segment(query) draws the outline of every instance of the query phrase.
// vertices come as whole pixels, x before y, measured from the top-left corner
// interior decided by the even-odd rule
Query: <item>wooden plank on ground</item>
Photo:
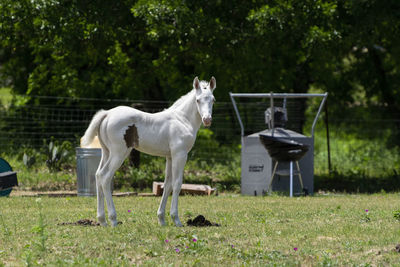
[[[181,190],[181,194],[205,195],[210,195],[216,190],[207,185],[195,184],[182,184]],[[153,194],[157,196],[161,196],[163,192],[164,184],[163,182],[153,182]]]
[[[141,197],[152,197],[157,196],[153,193],[138,193],[138,196]]]
[[[136,192],[116,192],[118,193],[113,193],[113,196],[119,197],[132,196],[136,196],[139,194]]]

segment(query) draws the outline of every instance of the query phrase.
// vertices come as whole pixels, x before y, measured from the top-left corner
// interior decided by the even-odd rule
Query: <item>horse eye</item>
[[[195,101],[198,103],[200,103],[200,100],[198,99]]]

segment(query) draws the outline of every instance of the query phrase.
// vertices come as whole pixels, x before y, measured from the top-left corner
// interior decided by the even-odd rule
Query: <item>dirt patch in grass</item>
[[[192,220],[193,219],[189,219],[187,222],[187,225],[190,226],[202,227],[215,226],[220,226],[220,224],[212,222],[211,222],[208,220],[202,215],[198,215],[197,217]]]
[[[60,225],[73,225],[90,226],[100,226],[100,224],[98,222],[90,220],[91,219],[82,219],[80,220],[79,220],[75,222],[64,222],[57,224]]]

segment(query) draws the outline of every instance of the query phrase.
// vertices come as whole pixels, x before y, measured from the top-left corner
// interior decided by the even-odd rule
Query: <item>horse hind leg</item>
[[[104,199],[103,189],[101,185],[101,181],[103,176],[102,174],[106,172],[105,167],[106,166],[109,159],[109,153],[108,149],[104,146],[103,145],[102,151],[102,155],[100,163],[98,168],[96,172],[96,180],[97,202],[97,218],[99,223],[103,226],[107,226],[107,223],[105,218]]]
[[[114,227],[118,224],[116,210],[112,198],[112,193],[111,188],[113,177],[117,169],[121,166],[123,162],[130,152],[130,149],[125,149],[125,151],[121,153],[122,150],[115,150],[119,152],[116,152],[111,151],[108,160],[103,167],[99,175],[98,179],[104,195],[107,206],[108,212],[108,217],[112,226]]]

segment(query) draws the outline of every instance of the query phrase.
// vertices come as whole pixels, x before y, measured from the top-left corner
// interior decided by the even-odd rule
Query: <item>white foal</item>
[[[117,226],[117,217],[115,207],[112,199],[111,184],[115,172],[122,164],[133,148],[139,151],[153,155],[166,157],[165,181],[163,194],[157,214],[160,225],[165,225],[165,210],[168,196],[172,191],[172,198],[170,215],[176,226],[183,226],[178,215],[178,198],[181,188],[183,177],[183,170],[187,160],[187,156],[195,141],[197,133],[202,123],[207,127],[211,125],[213,104],[215,100],[213,92],[216,87],[216,81],[213,76],[209,82],[201,81],[196,77],[193,82],[193,90],[179,99],[169,108],[161,112],[151,114],[126,106],[120,106],[106,111],[102,109],[96,113],[84,135],[82,141],[83,146],[90,144],[94,137],[98,136],[102,149],[102,157],[96,173],[97,197],[97,218],[101,225],[106,226],[104,203],[104,196],[107,204],[109,220],[112,226]]]

